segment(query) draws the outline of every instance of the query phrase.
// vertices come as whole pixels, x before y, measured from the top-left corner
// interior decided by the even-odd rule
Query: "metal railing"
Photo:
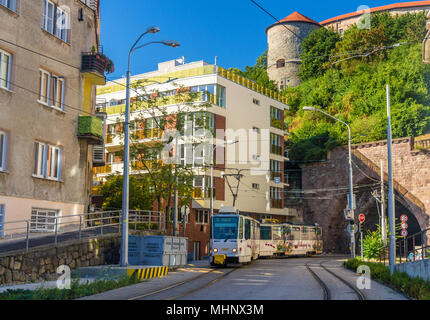
[[[0,239],[0,252],[5,252],[24,249],[28,251],[30,247],[34,247],[42,245],[56,244],[61,241],[80,240],[85,237],[91,237],[101,235],[121,233],[122,214],[121,210],[96,212],[72,215],[66,215],[55,217],[38,217],[37,222],[34,216],[30,219],[26,220],[7,221],[0,223],[0,229],[3,235]],[[129,230],[149,230],[162,232],[165,231],[165,219],[162,213],[154,211],[129,211]]]
[[[429,228],[409,236],[400,238],[396,240],[395,251],[396,249],[396,264],[401,263],[422,260],[426,259],[430,259],[430,244],[427,240],[427,233],[430,233],[430,228]],[[389,262],[389,247],[387,246],[381,249],[379,253],[379,262],[386,264]]]

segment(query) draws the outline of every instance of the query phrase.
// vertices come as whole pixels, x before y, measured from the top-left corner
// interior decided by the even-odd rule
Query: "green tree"
[[[315,77],[323,75],[326,70],[330,68],[330,54],[333,49],[335,49],[336,45],[341,39],[338,33],[325,28],[314,29],[303,41],[301,58],[302,62],[299,74],[302,81]]]
[[[150,210],[152,207],[152,196],[150,191],[148,188],[148,182],[145,176],[137,175],[131,175],[129,182],[129,206],[131,210]],[[118,175],[111,175],[101,187],[100,191],[104,198],[103,209],[107,210],[122,209],[123,184],[123,177]]]

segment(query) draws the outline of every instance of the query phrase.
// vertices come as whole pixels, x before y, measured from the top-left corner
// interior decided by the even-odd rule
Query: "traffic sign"
[[[274,178],[274,183],[276,184],[280,184],[281,182],[281,178],[277,177]]]
[[[401,225],[401,227],[404,231],[405,230],[408,228],[408,224],[405,222],[404,221]]]
[[[407,222],[408,220],[408,219],[407,215],[402,215],[400,219],[401,219],[402,222]]]
[[[402,230],[401,232],[401,236],[404,237],[406,237],[408,234],[407,230]]]
[[[359,220],[362,224],[365,220],[365,215],[364,214],[360,214],[359,216]]]

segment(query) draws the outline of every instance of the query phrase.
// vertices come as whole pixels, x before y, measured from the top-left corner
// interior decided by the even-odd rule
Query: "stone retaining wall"
[[[61,265],[66,265],[73,269],[80,267],[84,267],[111,264],[117,264],[119,261],[120,235],[109,235],[75,241],[61,243],[56,246],[50,245],[35,248],[31,249],[27,252],[24,250],[0,254],[0,284],[6,284],[32,282],[37,282],[57,279],[56,269]]]

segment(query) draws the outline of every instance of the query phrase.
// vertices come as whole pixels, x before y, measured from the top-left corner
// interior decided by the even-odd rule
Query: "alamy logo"
[[[357,280],[356,284],[358,289],[362,290],[367,289],[365,290],[370,290],[371,288],[371,273],[370,268],[366,265],[362,265],[357,268],[357,273],[362,275],[357,279]]]
[[[71,272],[70,267],[69,267],[65,265],[60,265],[57,269],[56,271],[59,276],[57,280],[57,288],[60,289],[70,289],[71,287]]]
[[[362,5],[357,8],[357,12],[364,12],[360,17],[357,22],[357,25],[359,29],[371,29],[371,10],[369,6],[365,5]]]

